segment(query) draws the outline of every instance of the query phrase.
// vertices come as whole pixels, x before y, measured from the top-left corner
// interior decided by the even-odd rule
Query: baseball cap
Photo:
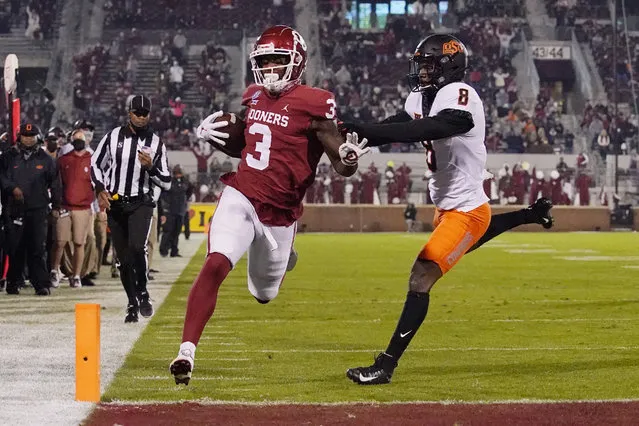
[[[77,119],[73,126],[73,129],[89,129],[90,131],[94,131],[94,125],[89,121],[85,119],[79,119],[78,121]]]
[[[130,98],[128,106],[128,111],[137,111],[144,112],[142,111],[150,112],[151,108],[151,103],[150,99],[143,95],[135,95]]]
[[[39,129],[35,124],[29,123],[25,123],[19,126],[19,134],[22,136],[36,136],[40,134],[40,130]]]

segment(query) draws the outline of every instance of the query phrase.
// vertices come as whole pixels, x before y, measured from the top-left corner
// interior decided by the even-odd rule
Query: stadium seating
[[[431,22],[420,16],[412,15],[396,16],[389,20],[383,32],[357,31],[339,10],[322,3],[323,15],[320,28],[322,44],[321,49],[326,68],[321,77],[321,86],[335,93],[340,116],[344,121],[353,120],[368,122],[377,121],[394,114],[403,108],[403,103],[409,92],[405,77],[408,67],[408,60],[419,40],[430,32]],[[533,153],[571,152],[573,135],[564,133],[558,116],[564,111],[561,102],[551,101],[551,89],[544,90],[540,95],[534,112],[526,112],[517,98],[516,71],[511,62],[512,50],[501,47],[499,35],[509,35],[511,42],[517,42],[521,36],[521,26],[506,19],[499,22],[484,18],[468,18],[461,23],[457,36],[471,49],[470,70],[467,80],[478,92],[484,101],[489,129],[488,147],[492,152]],[[398,144],[382,148],[391,152],[403,152],[422,149],[417,145]]]
[[[544,0],[549,16],[557,19],[557,25],[566,25],[564,24],[574,25],[575,19],[610,19],[610,10],[608,4],[609,0],[575,0],[571,1],[561,0]]]
[[[261,31],[271,22],[286,23],[293,22],[293,2],[285,1],[278,7],[264,8],[264,3],[251,0],[225,0],[218,2],[209,2],[198,0],[144,0],[137,3],[138,7],[133,7],[133,3],[122,0],[107,0],[105,7],[107,14],[105,24],[106,28],[125,29],[133,26],[143,29],[151,28],[155,29],[164,28],[168,29],[189,28],[222,30],[239,28],[249,32]]]
[[[611,48],[613,36],[612,31],[612,26],[599,24],[593,21],[587,21],[582,24],[578,24],[575,28],[575,32],[579,41],[583,43],[589,43],[596,63],[604,85],[610,100],[612,97],[616,78],[620,95],[619,102],[631,102],[631,84],[634,84],[636,90],[638,88],[636,80],[639,69],[639,37],[635,36],[626,37],[623,33],[619,33],[618,38],[618,45],[619,59],[615,71],[615,76],[611,72],[613,65],[612,50]],[[635,81],[632,82],[626,58],[626,51],[630,51],[632,58],[632,62],[630,65],[635,71]]]

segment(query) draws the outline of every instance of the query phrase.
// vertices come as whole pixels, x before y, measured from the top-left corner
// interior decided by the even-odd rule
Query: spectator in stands
[[[27,27],[25,32],[25,36],[32,39],[39,40],[42,38],[41,36],[40,17],[36,9],[32,8],[33,4],[29,4],[26,8],[27,20]]]
[[[139,66],[139,63],[134,54],[130,54],[127,61],[126,70],[126,79],[134,85],[137,80],[137,74]]]
[[[187,56],[187,39],[182,29],[178,29],[175,36],[173,38],[173,48],[172,52],[174,57],[178,59],[179,62],[183,62],[185,57]]]
[[[504,57],[510,57],[510,44],[515,35],[510,29],[506,28],[499,27],[497,31],[497,35],[499,39],[500,49],[499,56],[503,58]]]
[[[170,90],[169,95],[173,97],[181,96],[181,92],[184,79],[184,70],[182,66],[180,66],[177,60],[173,60],[173,63],[169,71],[169,76]]]
[[[606,157],[609,152],[610,141],[611,143],[610,137],[605,128],[600,133],[597,138],[597,145],[598,151],[602,159],[605,161]]]

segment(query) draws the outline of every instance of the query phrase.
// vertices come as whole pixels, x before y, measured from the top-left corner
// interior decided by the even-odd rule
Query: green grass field
[[[636,367],[639,354],[639,237],[635,233],[603,234],[512,233],[499,238],[464,258],[433,290],[428,317],[400,363],[390,386],[360,387],[345,379],[346,368],[371,364],[374,355],[385,348],[403,305],[411,263],[428,235],[378,234],[300,234],[295,243],[301,257],[296,269],[287,276],[279,296],[268,305],[259,305],[247,291],[244,261],[231,274],[221,289],[217,310],[198,347],[194,373],[189,387],[175,385],[167,367],[177,352],[188,291],[204,257],[195,256],[117,374],[102,401],[127,400],[175,401],[203,399],[237,401],[343,402],[370,401],[478,401],[531,399],[568,400],[639,398],[639,371]]]

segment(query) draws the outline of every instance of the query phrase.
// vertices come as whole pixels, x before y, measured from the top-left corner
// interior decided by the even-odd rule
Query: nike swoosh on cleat
[[[364,376],[360,373],[358,378],[360,382],[366,383],[371,381],[377,378],[375,377],[366,377]]]
[[[405,337],[413,331],[411,330],[407,331],[409,332],[404,333],[400,333],[400,337],[403,338]]]

